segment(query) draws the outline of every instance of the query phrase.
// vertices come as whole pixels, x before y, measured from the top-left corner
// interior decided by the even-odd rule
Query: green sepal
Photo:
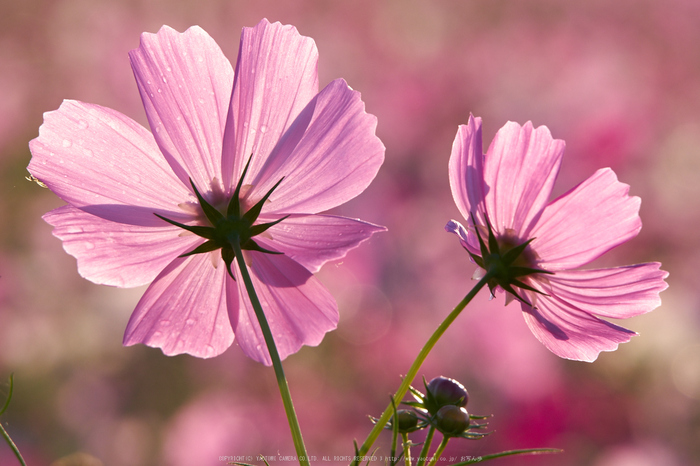
[[[190,177],[190,182],[202,209],[205,215],[212,225],[216,226],[220,221],[225,220],[225,217],[215,208],[204,199],[199,192],[191,178]]]
[[[422,403],[425,397],[424,394],[419,391],[412,386],[409,386],[409,390],[414,397],[418,402]]]
[[[410,406],[414,408],[423,410],[424,408],[424,406],[422,402],[408,401],[409,402],[405,401],[401,403],[404,405]]]
[[[245,243],[245,244],[241,246],[241,249],[256,251],[269,254],[284,254],[283,252],[268,250],[258,245],[254,240],[250,239]]]
[[[512,284],[520,288],[527,290],[546,296],[548,296],[547,294],[540,291],[518,280],[514,278],[513,277],[510,281]]]
[[[524,299],[518,295],[512,287],[510,283],[506,283],[508,284],[499,284],[505,291],[510,293],[513,297],[522,303],[528,306],[532,307],[532,304],[528,302]],[[493,288],[492,291],[492,296],[493,294]]]
[[[474,228],[476,234],[479,242],[481,254],[483,259],[489,255],[489,251],[480,235],[477,224],[474,217],[473,213],[470,213],[470,214]]]
[[[261,199],[244,214],[242,218],[245,219],[252,225],[259,215],[264,204],[272,193],[279,185],[284,179],[283,176]]]
[[[494,236],[493,230],[487,218],[485,217],[486,222],[489,236],[488,235],[489,249],[492,254],[496,254],[500,256],[500,247],[497,240],[495,234]]]
[[[221,255],[226,265],[229,276],[235,281],[236,281],[235,277],[231,269],[231,265],[235,257],[235,253],[231,245],[224,245],[221,249]]]
[[[173,225],[183,229],[191,232],[201,237],[212,240],[215,236],[215,229],[211,227],[199,226],[193,226],[187,225],[171,220],[156,213],[153,214],[162,220],[163,220]]]
[[[525,249],[535,238],[531,238],[523,243],[509,250],[504,254],[502,258],[503,262],[507,265],[511,265],[520,255]]]
[[[478,266],[484,269],[486,268],[483,260],[482,257],[480,257],[474,254],[465,248],[470,256]]]
[[[209,252],[214,251],[220,248],[221,246],[217,244],[214,240],[210,240],[200,245],[191,251],[180,255],[179,258],[186,257],[196,254]]]
[[[554,272],[542,269],[523,267],[516,266],[512,266],[508,268],[510,276],[515,277],[524,276],[534,274],[545,274],[554,275]]]
[[[272,222],[261,224],[251,226],[249,231],[251,237],[256,236],[265,231],[271,227],[281,222],[289,217],[291,215],[287,215],[277,220]]]
[[[239,218],[240,216],[240,204],[239,199],[243,181],[247,173],[250,164],[252,159],[252,152],[243,170],[236,187],[232,197],[227,208],[227,216]]]

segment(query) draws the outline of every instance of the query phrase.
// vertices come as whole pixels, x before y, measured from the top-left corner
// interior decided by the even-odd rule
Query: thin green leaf
[[[540,449],[531,449],[511,450],[493,454],[474,457],[467,461],[454,464],[450,466],[463,466],[471,464],[478,463],[506,456],[523,455],[551,454],[562,453],[564,450],[551,448],[542,448]]]
[[[1,410],[0,408],[0,415],[1,415],[6,411],[9,406],[12,397],[13,391],[13,374],[10,374],[9,379],[9,386],[7,398]]]

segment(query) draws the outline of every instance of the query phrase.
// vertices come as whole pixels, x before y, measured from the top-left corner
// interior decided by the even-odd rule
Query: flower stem
[[[465,297],[438,327],[422,348],[403,380],[393,399],[399,401],[403,399],[423,363],[434,346],[447,329],[461,312],[492,277],[491,273],[487,272],[485,276],[481,278]],[[393,412],[393,406],[391,403],[376,423],[365,441],[357,453],[359,457],[365,456],[374,443],[391,416]],[[357,459],[351,464],[355,465],[359,464]]]
[[[26,464],[22,456],[17,447],[8,434],[1,423],[0,426],[0,433],[5,440],[8,444],[21,465],[26,466]]]
[[[418,459],[417,466],[424,466],[429,453],[435,431],[435,427],[431,424],[430,426]]]
[[[432,458],[428,466],[434,466],[437,462],[445,449],[450,438],[449,436],[443,436],[443,438]]]
[[[268,323],[259,300],[256,293],[250,276],[247,269],[240,245],[238,241],[231,241],[235,257],[240,269],[242,278],[265,340],[272,362],[284,407],[288,420],[299,463],[303,466],[309,466],[309,460],[303,440],[298,420],[296,415],[287,380],[284,373],[280,357],[277,349]]]
[[[19,462],[22,466],[27,466],[20,452],[16,445],[12,440],[0,421],[0,433],[7,443],[13,452],[15,456]],[[10,375],[9,382],[9,390],[6,402],[2,408],[0,408],[0,415],[2,415],[7,409],[11,400],[13,391],[13,375]]]
[[[411,442],[408,438],[408,434],[406,433],[402,433],[402,440],[404,459],[405,466],[412,466],[411,463],[411,452],[410,448],[412,444],[409,442]]]

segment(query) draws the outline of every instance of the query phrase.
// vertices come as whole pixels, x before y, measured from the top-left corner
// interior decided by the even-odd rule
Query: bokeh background
[[[600,168],[609,165],[642,201],[641,214],[645,226],[637,238],[603,256],[594,266],[660,261],[670,273],[661,308],[623,323],[642,335],[592,364],[562,360],[547,351],[527,330],[517,305],[506,306],[483,291],[438,344],[420,374],[429,379],[441,374],[461,380],[471,392],[470,411],[490,415],[494,434],[481,441],[452,441],[446,456],[476,456],[510,448],[563,447],[563,455],[497,460],[504,465],[664,466],[700,464],[700,247],[700,3],[694,0],[588,0],[340,1],[30,0],[0,2],[0,401],[5,398],[9,373],[15,373],[15,396],[2,421],[31,465],[217,465],[221,455],[294,455],[272,370],[245,358],[236,344],[218,358],[166,357],[157,349],[121,346],[122,331],[144,288],[126,290],[94,285],[82,279],[40,215],[62,204],[52,193],[24,179],[30,157],[27,142],[37,136],[43,112],[56,109],[65,97],[115,108],[145,125],[146,121],[127,57],[144,31],[155,32],[165,23],[181,31],[196,23],[209,32],[235,64],[241,27],[255,25],[262,17],[290,24],[317,41],[321,87],[339,76],[362,93],[368,111],[379,118],[377,133],[386,146],[386,161],[370,189],[335,213],[358,217],[389,227],[339,263],[326,265],[319,276],[338,298],[341,324],[318,348],[306,348],[286,360],[285,366],[310,454],[321,464],[336,464],[332,456],[353,454],[352,439],[364,440],[371,427],[367,415],[379,415],[426,338],[469,289],[474,268],[454,237],[442,230],[449,218],[460,218],[449,191],[447,165],[456,128],[472,114],[483,117],[485,145],[507,120],[547,125],[555,137],[566,140],[567,152],[555,193],[562,193]],[[0,443],[0,465],[16,464],[6,445]],[[385,442],[377,454],[389,454]]]

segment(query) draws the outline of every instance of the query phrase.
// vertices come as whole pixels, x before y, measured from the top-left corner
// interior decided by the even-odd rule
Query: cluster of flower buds
[[[472,421],[486,418],[488,416],[480,416],[470,415],[466,409],[469,398],[468,392],[462,384],[451,378],[441,376],[433,379],[427,384],[424,379],[425,394],[412,387],[410,389],[416,401],[405,402],[404,404],[411,406],[413,410],[403,409],[397,410],[395,418],[398,419],[398,431],[405,434],[431,426],[447,437],[458,437],[476,439],[483,437],[487,433],[470,431],[484,428],[487,424],[480,424]],[[387,428],[393,428],[392,423]]]

